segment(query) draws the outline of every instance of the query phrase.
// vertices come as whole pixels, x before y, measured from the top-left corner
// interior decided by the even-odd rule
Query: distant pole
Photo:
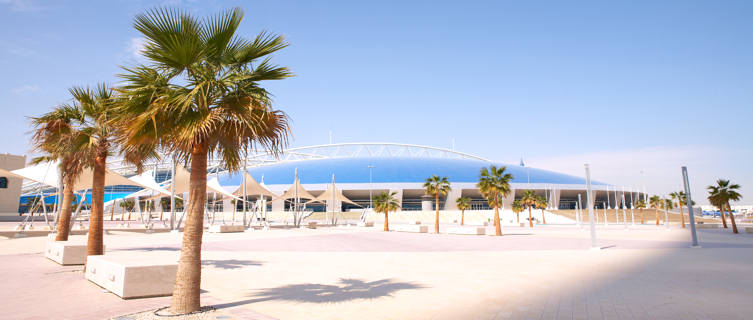
[[[611,208],[611,205],[609,195],[609,186],[607,186],[606,189],[606,205],[605,209],[607,209]]]
[[[585,164],[586,183],[587,191],[586,198],[587,196],[587,203],[590,223],[591,245],[591,249],[597,249],[599,248],[596,241],[596,237],[595,218],[593,207],[594,207],[594,201],[591,186],[590,174],[589,165]]]
[[[625,201],[624,188],[623,186],[622,201],[622,207],[623,223],[625,227],[625,230],[628,230],[628,226],[626,218]]]
[[[177,163],[175,158],[174,155],[172,160],[171,177],[171,181],[172,179],[171,188],[171,210],[170,229],[175,231],[175,220],[176,216],[175,203],[175,189],[176,179],[175,179]],[[122,216],[121,219],[122,221]]]
[[[635,226],[634,211],[634,201],[633,194],[634,192],[631,185],[630,190],[630,194],[631,204],[630,208],[631,216],[631,223],[634,227]]]
[[[604,226],[607,227],[608,225],[608,215],[607,210],[608,204],[604,202],[602,202],[604,207]]]
[[[694,219],[694,213],[692,207],[692,201],[690,191],[689,181],[687,171],[687,169],[684,165],[681,169],[683,178],[684,186],[686,197],[686,204],[689,214],[689,222],[691,227],[692,243],[692,247],[699,247],[695,224]]]
[[[243,217],[243,223],[244,229],[246,226],[246,219],[247,203],[246,205],[247,197],[246,181],[247,169],[247,156],[245,153],[244,155],[243,169],[242,176],[242,180],[243,188],[242,186],[243,197],[242,201]],[[224,211],[223,213],[223,218],[224,216]]]
[[[369,171],[369,208],[373,208],[372,203],[372,191],[373,187],[372,182],[372,173],[374,166],[372,165],[368,165]]]
[[[667,231],[671,230],[670,229],[669,222],[669,216],[668,209],[669,205],[667,203],[667,199],[665,196],[663,199],[664,203],[665,215],[665,226]]]
[[[619,223],[618,214],[617,210],[620,208],[620,204],[618,198],[618,194],[616,186],[615,187],[614,191],[615,203],[615,211],[616,223]]]
[[[582,230],[582,208],[581,199],[581,195],[579,192],[578,197],[578,204],[577,202],[578,209],[577,214],[578,212],[578,225]]]

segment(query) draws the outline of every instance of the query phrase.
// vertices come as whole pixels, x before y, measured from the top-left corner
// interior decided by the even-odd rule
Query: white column
[[[459,188],[452,187],[451,185],[451,189],[448,193],[445,200],[445,207],[444,205],[445,210],[458,210],[456,200],[461,197],[462,193],[462,189],[458,187]]]
[[[510,209],[512,205],[513,201],[514,202],[516,190],[514,189],[512,189],[510,193],[505,197],[502,199],[503,209]]]

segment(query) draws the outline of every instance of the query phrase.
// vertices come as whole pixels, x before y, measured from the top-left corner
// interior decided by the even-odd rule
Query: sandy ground
[[[504,237],[384,232],[379,224],[373,228],[278,229],[230,234],[205,234],[203,248],[202,304],[216,307],[210,319],[749,319],[753,311],[753,276],[753,234],[732,235],[729,230],[699,230],[702,249],[689,249],[689,232],[678,227],[666,232],[663,227],[637,226],[628,231],[621,226],[599,227],[597,233],[601,250],[589,250],[589,232],[573,226],[504,227]],[[0,299],[6,319],[108,319],[137,319],[132,314],[155,309],[169,304],[169,297],[122,300],[83,279],[79,267],[61,267],[43,257],[44,237],[16,239],[0,239],[0,271],[4,276]],[[108,251],[172,255],[177,256],[182,234],[163,233],[143,234],[116,231],[105,238]]]

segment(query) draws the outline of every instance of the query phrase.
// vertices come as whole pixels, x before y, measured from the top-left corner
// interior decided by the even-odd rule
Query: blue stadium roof
[[[451,182],[462,183],[474,183],[478,181],[480,168],[493,164],[484,161],[471,159],[399,157],[360,157],[358,158],[338,158],[297,161],[257,167],[249,169],[249,173],[259,182],[263,176],[266,185],[283,184],[292,184],[294,179],[294,171],[297,167],[299,176],[302,184],[321,184],[331,182],[331,176],[335,173],[336,183],[369,183],[369,165],[373,166],[372,182],[377,183],[413,183],[422,182],[431,175],[447,176]],[[507,171],[513,175],[513,183],[577,184],[585,184],[584,178],[534,168],[505,164],[495,164],[507,167]],[[241,174],[220,175],[219,180],[222,185],[241,185]],[[604,183],[591,181],[595,185],[604,185]]]

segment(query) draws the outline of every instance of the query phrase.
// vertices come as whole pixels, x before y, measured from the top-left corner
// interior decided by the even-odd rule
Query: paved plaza
[[[216,319],[749,319],[753,313],[753,234],[734,235],[728,230],[698,230],[702,248],[689,248],[689,230],[673,226],[671,232],[656,226],[636,226],[627,231],[622,226],[598,227],[599,250],[590,250],[589,230],[571,226],[504,227],[504,237],[386,232],[378,225],[372,228],[346,227],[310,229],[277,229],[227,234],[204,233],[202,304],[214,306]],[[129,319],[128,315],[169,305],[169,297],[124,300],[83,279],[82,266],[60,266],[42,257],[46,237],[29,237],[16,239],[0,238],[0,272],[5,276],[0,294],[5,319]],[[130,253],[141,260],[156,255],[178,256],[182,234],[111,231],[105,238],[108,252]]]

